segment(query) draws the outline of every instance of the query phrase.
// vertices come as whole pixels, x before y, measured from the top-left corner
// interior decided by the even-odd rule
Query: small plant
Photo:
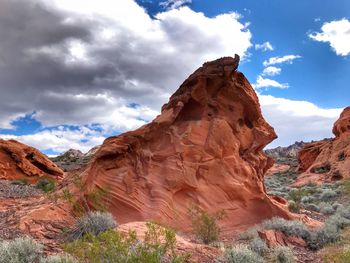
[[[84,216],[78,219],[73,228],[70,232],[69,235],[69,239],[72,240],[78,239],[89,233],[96,236],[103,232],[108,230],[117,227],[117,224],[113,217],[110,213],[102,212],[89,212]]]
[[[250,250],[247,246],[240,244],[230,249],[226,252],[225,256],[229,263],[263,263],[264,261],[262,257],[254,251]]]
[[[218,240],[220,231],[217,221],[222,219],[224,216],[224,212],[220,212],[215,214],[216,215],[210,215],[198,207],[197,208],[196,206],[189,209],[189,213],[192,219],[192,224],[195,235],[205,244],[209,244],[213,242]]]
[[[60,254],[62,255],[57,255],[49,256],[40,260],[40,263],[78,263],[78,261],[74,259],[74,258],[67,254]]]
[[[344,161],[346,159],[346,155],[345,152],[341,152],[338,156],[338,161]]]
[[[302,207],[300,203],[295,202],[291,200],[290,202],[289,200],[289,204],[288,207],[290,211],[294,213],[298,213]]]
[[[312,170],[313,173],[320,174],[328,173],[331,169],[331,166],[328,164],[325,165],[317,167],[314,167]]]
[[[174,249],[176,244],[176,236],[174,231],[170,229],[162,227],[152,223],[147,223],[147,229],[144,241],[138,240],[135,232],[132,231],[126,236],[113,229],[103,232],[97,236],[88,234],[81,238],[65,245],[65,251],[74,256],[81,262],[89,262],[100,263],[111,262],[115,263],[136,262],[158,263],[165,262],[181,263],[186,261],[189,257],[189,255],[180,255],[176,254]]]
[[[42,245],[35,242],[32,238],[26,237],[22,237],[9,241],[0,241],[0,263],[29,263],[38,262],[41,256],[42,252]]]
[[[37,188],[42,190],[43,191],[47,193],[53,191],[55,187],[55,182],[52,180],[45,178],[41,178],[43,179],[39,179],[36,185]]]
[[[289,247],[285,246],[277,246],[273,251],[272,256],[275,262],[278,263],[291,263],[295,262],[294,255],[292,251]]]
[[[260,255],[261,256],[263,256],[268,253],[269,249],[264,241],[260,238],[255,238],[250,242],[249,247],[252,251]]]

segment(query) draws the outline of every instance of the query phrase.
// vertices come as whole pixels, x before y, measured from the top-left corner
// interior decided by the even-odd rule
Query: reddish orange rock
[[[221,224],[224,229],[231,230],[246,227],[275,216],[291,218],[286,202],[279,202],[267,195],[263,181],[264,174],[274,162],[262,152],[263,148],[277,137],[273,129],[262,116],[257,95],[244,75],[236,70],[239,63],[239,56],[233,58],[227,57],[206,63],[189,77],[171,97],[168,103],[163,106],[160,115],[150,123],[134,131],[106,139],[83,175],[88,192],[98,188],[110,189],[110,210],[121,224],[134,221],[156,220],[183,230],[189,229],[191,222],[187,210],[193,205],[197,205],[209,213],[225,210],[226,216]]]
[[[43,177],[49,177],[53,179],[58,180],[62,179],[64,172],[60,169],[43,154],[41,152],[34,148],[18,142],[14,140],[4,140],[0,139],[0,180],[11,180],[26,179],[30,182],[35,182],[38,178]]]
[[[268,247],[271,248],[279,246],[291,246],[302,247],[306,247],[306,242],[301,238],[294,236],[287,236],[281,232],[280,231],[272,230],[265,230],[261,231],[258,231],[258,234],[261,239],[264,240]]]
[[[292,186],[301,186],[310,182],[318,184],[329,181],[342,180],[340,179],[350,178],[350,107],[347,107],[341,114],[339,120],[336,121],[333,128],[333,132],[336,137],[334,138],[311,143],[306,145],[299,153],[298,160],[299,158],[299,171],[303,173],[298,178],[296,182]]]

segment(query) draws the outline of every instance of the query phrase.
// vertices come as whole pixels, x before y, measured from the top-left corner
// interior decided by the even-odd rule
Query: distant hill
[[[75,170],[80,168],[86,165],[92,158],[99,148],[101,146],[96,146],[88,151],[87,153],[83,153],[79,150],[73,149],[71,149],[60,155],[49,159],[52,161],[62,169],[62,170],[67,171]]]
[[[284,147],[279,146],[279,147],[272,149],[265,150],[265,153],[271,157],[277,160],[277,159],[286,158],[293,158],[297,157],[298,153],[307,143],[300,141],[301,142],[296,142],[290,146]]]

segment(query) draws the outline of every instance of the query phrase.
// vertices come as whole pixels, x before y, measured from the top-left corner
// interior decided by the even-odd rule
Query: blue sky
[[[350,105],[350,100],[347,91],[350,78],[350,6],[349,0],[303,1],[270,0],[219,0],[125,0],[121,1],[107,0],[45,0],[12,1],[0,0],[0,120],[0,138],[8,139],[13,138],[38,148],[49,155],[56,154],[74,148],[85,151],[103,142],[106,137],[136,128],[154,118],[159,112],[161,106],[189,74],[207,60],[238,53],[242,58],[239,70],[245,74],[258,93],[264,116],[275,129],[279,138],[269,146],[288,145],[297,140],[309,141],[331,136],[332,125],[343,108]]]

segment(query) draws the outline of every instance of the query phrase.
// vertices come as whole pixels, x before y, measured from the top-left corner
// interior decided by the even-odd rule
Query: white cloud
[[[350,21],[344,18],[342,19],[329,22],[323,24],[321,28],[321,32],[309,34],[310,38],[316,41],[323,42],[328,42],[337,55],[346,56],[350,54]]]
[[[260,75],[259,75],[255,84],[253,84],[253,87],[256,89],[262,88],[273,87],[283,89],[285,89],[289,87],[288,83],[280,83],[274,80],[266,78],[264,78]]]
[[[262,75],[272,76],[279,75],[281,72],[281,68],[276,67],[272,66],[268,66],[270,67],[265,68],[262,73]]]
[[[277,98],[270,95],[259,95],[259,99],[264,116],[269,123],[275,130],[278,136],[278,138],[267,147],[271,148],[279,146],[287,146],[297,141],[303,140],[306,141],[319,140],[325,138],[333,137],[332,130],[334,122],[338,119],[342,109],[337,108],[331,109],[327,109],[321,108],[312,103],[305,101],[298,101],[281,98]]]
[[[287,56],[279,57],[273,57],[268,60],[264,61],[263,64],[266,67],[272,65],[284,63],[287,63],[292,64],[295,59],[301,58],[301,56],[299,55],[285,55]]]
[[[274,48],[271,44],[271,43],[267,41],[268,42],[265,42],[261,44],[255,44],[255,49],[257,50],[261,50],[265,52],[266,51],[273,51],[274,49]]]
[[[193,3],[192,2],[192,0],[169,0],[161,2],[160,1],[160,5],[166,7],[170,9],[178,8],[185,5]]]
[[[72,130],[68,128],[60,127],[53,130],[45,130],[34,134],[15,136],[17,135],[8,135],[0,134],[1,139],[14,139],[31,146],[37,148],[42,151],[48,150],[52,150],[59,153],[64,152],[71,148],[81,150],[82,152],[86,152],[95,146],[101,144],[105,138],[101,133],[93,130],[86,127],[81,127],[76,130]]]

